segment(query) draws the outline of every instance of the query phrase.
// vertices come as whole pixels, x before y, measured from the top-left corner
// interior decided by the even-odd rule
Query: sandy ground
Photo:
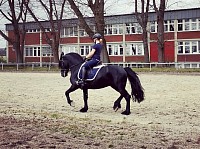
[[[76,148],[89,149],[105,149],[109,148],[120,149],[136,149],[140,148],[149,149],[158,148],[179,149],[194,149],[200,148],[200,76],[196,75],[180,75],[158,74],[139,74],[140,79],[145,91],[145,101],[139,104],[134,102],[131,103],[131,115],[125,116],[120,114],[125,108],[125,100],[122,101],[122,108],[116,112],[112,110],[113,102],[118,98],[119,94],[110,87],[98,90],[89,90],[89,109],[87,113],[80,113],[79,110],[83,107],[82,90],[77,90],[71,94],[71,98],[75,103],[75,107],[70,107],[66,102],[64,94],[65,90],[70,86],[69,81],[69,76],[66,78],[62,78],[59,73],[17,73],[1,72],[0,77],[0,148],[65,148],[72,149]],[[127,83],[127,89],[130,93],[130,85]]]

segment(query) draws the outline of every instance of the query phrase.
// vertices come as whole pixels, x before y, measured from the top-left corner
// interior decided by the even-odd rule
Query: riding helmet
[[[102,38],[101,34],[97,33],[93,35],[92,39],[96,39],[94,38],[101,39]]]

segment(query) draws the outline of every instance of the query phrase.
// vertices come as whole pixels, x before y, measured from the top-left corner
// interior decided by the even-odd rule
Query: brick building
[[[164,28],[165,30],[165,58],[166,62],[200,62],[200,8],[196,8],[192,9],[187,9],[166,11],[165,14]],[[121,15],[105,16],[105,38],[107,42],[107,47],[108,53],[110,57],[111,62],[144,62],[144,53],[142,39],[142,31],[140,26],[134,14],[125,14]],[[83,56],[85,56],[89,51],[92,44],[91,39],[87,35],[85,31],[78,26],[78,19],[72,18],[74,19],[69,19],[63,20],[61,37],[60,46],[60,52],[62,51],[65,53],[72,52],[76,52]],[[51,49],[45,40],[40,31],[38,24],[35,22],[27,22],[26,27],[27,32],[26,36],[24,54],[24,62],[52,62],[53,60]],[[149,20],[148,25],[149,31],[148,35],[149,41],[149,52],[151,62],[158,62],[157,39],[157,30],[156,15],[154,11],[149,14]],[[13,49],[12,45],[8,45],[7,49],[8,57],[8,62],[15,62],[15,53]],[[6,29],[7,33],[10,37],[13,36],[13,28],[11,24],[6,24]],[[93,22],[93,18],[87,18],[88,24],[95,30]],[[47,33],[49,30],[50,23],[45,21],[41,23],[45,26]]]

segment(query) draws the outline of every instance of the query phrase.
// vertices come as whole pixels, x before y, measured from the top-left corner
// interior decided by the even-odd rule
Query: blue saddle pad
[[[96,66],[89,70],[87,70],[86,75],[86,79],[85,77],[86,81],[91,81],[95,79],[100,69],[106,65],[98,65],[100,66]],[[82,65],[84,64],[82,64],[78,72],[78,79],[82,79],[82,72],[81,74],[82,70]]]

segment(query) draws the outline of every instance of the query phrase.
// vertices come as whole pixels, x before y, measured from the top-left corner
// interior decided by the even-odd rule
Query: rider
[[[80,80],[79,79],[78,84],[82,86],[80,87],[83,88],[85,84],[85,79],[87,70],[91,69],[92,68],[98,64],[100,60],[100,55],[103,45],[102,47],[101,41],[102,43],[102,38],[101,34],[97,33],[95,34],[94,34],[92,38],[95,44],[93,45],[92,50],[88,53],[90,54],[86,55],[85,60],[86,60],[85,64],[82,67],[82,80]]]

